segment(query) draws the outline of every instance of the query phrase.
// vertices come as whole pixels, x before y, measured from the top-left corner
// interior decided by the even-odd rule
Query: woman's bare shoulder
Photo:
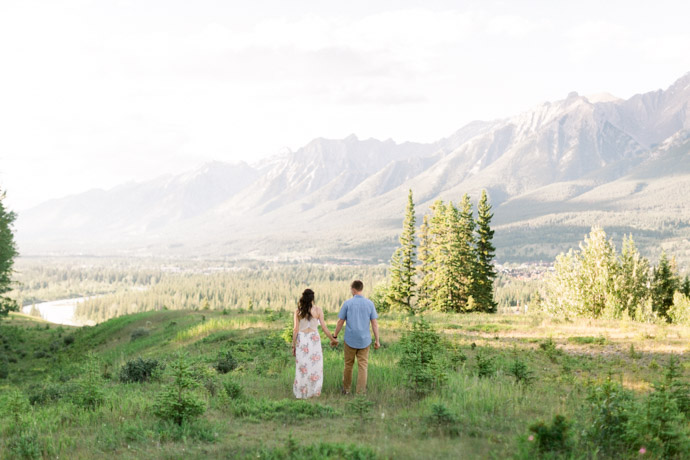
[[[316,305],[314,305],[312,309],[313,313],[311,314],[316,317],[322,317],[323,315],[323,310],[319,307]]]

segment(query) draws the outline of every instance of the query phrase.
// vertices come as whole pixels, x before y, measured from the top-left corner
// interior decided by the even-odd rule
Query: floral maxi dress
[[[298,332],[296,344],[296,367],[295,378],[293,386],[293,392],[296,398],[303,399],[320,396],[323,382],[323,356],[321,342],[319,333],[315,330],[314,332]],[[300,323],[305,320],[301,319]]]

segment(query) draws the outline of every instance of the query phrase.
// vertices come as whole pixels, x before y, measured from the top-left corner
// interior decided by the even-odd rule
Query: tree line
[[[486,191],[482,192],[477,208],[477,219],[474,218],[473,204],[466,193],[458,204],[437,199],[431,206],[429,214],[424,214],[417,239],[416,216],[412,190],[409,190],[402,232],[399,238],[400,245],[393,253],[390,264],[390,280],[386,290],[384,308],[400,309],[411,312],[429,310],[448,312],[496,312],[497,306],[494,297],[494,283],[496,272],[493,263],[495,248],[492,242],[494,233],[490,225],[493,215]]]
[[[618,254],[612,241],[608,239],[604,229],[595,226],[580,244],[579,249],[560,254],[556,259],[553,272],[547,281],[542,304],[548,312],[563,316],[576,316],[598,318],[626,318],[642,321],[659,320],[676,323],[688,323],[690,319],[690,280],[687,275],[681,279],[675,259],[662,251],[658,264],[652,267],[648,259],[641,256],[631,235],[624,237],[620,254]]]

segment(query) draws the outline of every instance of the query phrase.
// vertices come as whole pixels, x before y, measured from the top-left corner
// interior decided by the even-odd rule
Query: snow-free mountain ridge
[[[457,200],[466,192],[475,198],[486,188],[494,205],[498,257],[507,260],[548,260],[559,251],[577,243],[592,224],[611,226],[612,234],[633,233],[651,254],[661,246],[690,248],[685,201],[690,184],[690,72],[666,89],[640,94],[624,100],[606,94],[586,97],[573,92],[560,101],[543,103],[513,117],[488,122],[474,121],[445,138],[430,144],[359,139],[354,135],[338,140],[318,138],[298,150],[285,152],[254,165],[213,162],[183,175],[88,192],[45,203],[18,216],[18,237],[23,254],[61,253],[175,255],[213,257],[308,259],[387,260],[401,223],[407,189],[413,189],[420,214],[436,199]]]

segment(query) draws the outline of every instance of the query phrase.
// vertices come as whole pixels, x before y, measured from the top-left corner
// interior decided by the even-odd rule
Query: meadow
[[[402,339],[412,318],[396,313],[381,314],[382,348],[370,354],[368,393],[365,398],[341,395],[342,343],[336,350],[324,345],[324,386],[321,398],[297,402],[291,392],[295,369],[289,347],[283,337],[291,317],[287,311],[233,309],[222,311],[163,310],[126,315],[90,327],[74,328],[51,325],[34,318],[14,313],[0,324],[7,374],[0,382],[2,458],[229,458],[536,458],[636,458],[640,455],[608,455],[581,437],[592,423],[592,393],[611,380],[641,396],[650,393],[653,384],[662,380],[670,356],[680,356],[687,350],[690,328],[661,324],[642,324],[625,321],[558,321],[539,314],[425,314],[425,319],[432,325],[453,357],[444,369],[446,381],[423,396],[409,390],[400,364]],[[155,402],[172,380],[171,369],[181,355],[199,386],[191,391],[205,402],[206,410],[201,416],[179,426],[153,415]],[[548,424],[557,413],[567,418],[574,448],[565,453],[536,451],[529,426],[541,420]],[[141,384],[123,381],[123,368],[139,357],[167,365]],[[335,314],[327,314],[327,322],[334,328]],[[685,371],[689,362],[681,359],[681,369]],[[522,371],[516,371],[515,362],[522,362]],[[646,458],[663,458],[650,452]]]

